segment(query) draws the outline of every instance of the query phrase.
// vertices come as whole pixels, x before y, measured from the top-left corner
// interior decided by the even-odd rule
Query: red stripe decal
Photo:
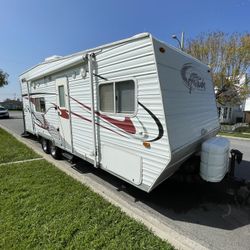
[[[126,137],[121,134],[109,128],[107,128],[107,127],[100,124],[96,122],[95,124],[110,131],[119,135],[123,137]],[[86,121],[91,122],[93,122],[91,120],[85,117],[73,112],[70,113]]]
[[[134,125],[130,118],[131,117],[125,117],[125,119],[123,121],[117,120],[113,118],[107,116],[99,113],[100,112],[95,111],[95,114],[105,120],[106,120],[112,124],[123,130],[127,132],[127,133],[134,134],[136,133],[136,130]],[[75,99],[72,96],[71,99],[72,99],[85,108],[91,111],[91,108]]]
[[[59,111],[59,115],[63,118],[65,119],[69,119],[69,114],[68,110],[57,107]]]

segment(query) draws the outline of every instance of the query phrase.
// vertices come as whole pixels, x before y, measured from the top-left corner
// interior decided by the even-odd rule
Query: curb
[[[0,124],[0,128],[1,128],[8,132],[18,140],[33,150],[39,155],[59,169],[76,180],[83,184],[87,186],[94,192],[98,194],[108,201],[114,205],[118,207],[130,217],[143,224],[158,237],[168,242],[177,249],[189,250],[194,249],[199,249],[204,250],[208,248],[178,232],[170,227],[167,223],[163,223],[161,219],[155,216],[144,208],[139,206],[133,201],[129,202],[119,195],[119,193],[115,192],[107,187],[102,185],[93,179],[88,176],[83,175],[76,171],[64,161],[58,161],[53,159],[50,155],[46,154],[42,151],[35,147],[33,143],[27,139],[23,138],[7,128]]]
[[[233,139],[245,141],[250,141],[250,138],[235,137],[234,136],[220,135],[218,134],[215,136],[219,137],[223,137]]]

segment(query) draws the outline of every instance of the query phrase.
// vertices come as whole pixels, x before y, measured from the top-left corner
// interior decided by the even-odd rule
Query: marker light
[[[148,142],[144,141],[143,144],[144,147],[149,148],[151,147],[151,144]]]
[[[161,53],[165,53],[165,49],[162,47],[160,47],[159,50]]]

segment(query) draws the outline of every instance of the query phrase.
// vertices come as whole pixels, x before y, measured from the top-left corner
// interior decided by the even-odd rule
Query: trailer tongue
[[[226,179],[228,190],[227,188],[228,193],[234,196],[234,200],[238,203],[246,205],[250,205],[250,180],[247,180],[243,178],[236,178],[235,175],[235,169],[236,163],[240,164],[243,158],[243,153],[236,149],[232,149],[230,152],[231,156],[230,165],[230,169]]]
[[[224,177],[228,171],[229,169],[229,151],[230,145],[229,141],[225,138],[219,137],[214,137],[204,142],[203,141],[201,153],[200,172],[200,176],[206,181],[213,182],[220,182]]]

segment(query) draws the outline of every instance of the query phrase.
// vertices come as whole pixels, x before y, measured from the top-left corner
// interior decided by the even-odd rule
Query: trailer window
[[[135,84],[133,80],[128,80],[124,81],[119,81],[100,85],[99,89],[100,105],[100,111],[105,112],[117,114],[121,113],[128,114],[133,114],[135,111]]]
[[[114,96],[113,87],[113,83],[110,83],[106,84],[100,85],[100,90],[99,88],[100,94],[100,110],[104,112],[114,113]]]
[[[59,106],[61,107],[65,107],[65,98],[64,85],[60,85],[59,87],[58,85],[59,100]]]
[[[36,112],[40,112],[45,113],[46,110],[45,101],[44,97],[40,98],[35,98],[35,108]]]
[[[119,113],[130,113],[128,114],[134,113],[135,109],[135,90],[134,81],[130,80],[128,81],[117,82],[115,83],[116,95],[116,112]]]

